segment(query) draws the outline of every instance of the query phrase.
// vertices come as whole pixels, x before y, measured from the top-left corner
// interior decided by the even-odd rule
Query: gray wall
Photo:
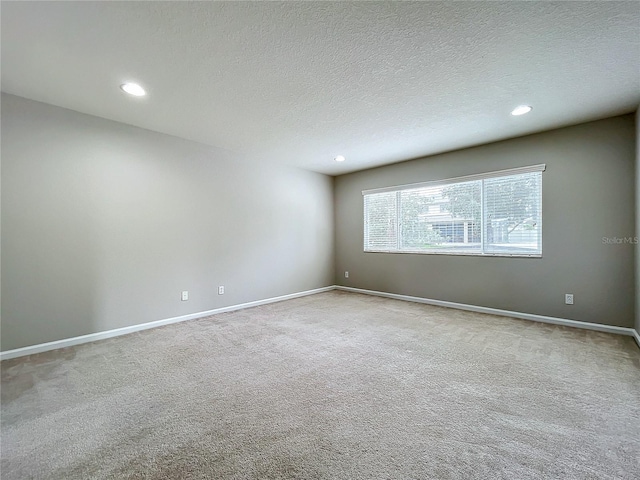
[[[640,239],[640,107],[636,113],[636,165],[636,187],[635,191],[636,195],[636,238]],[[636,247],[636,289],[635,291],[636,303],[635,330],[640,334],[640,243]]]
[[[633,115],[627,115],[506,141],[341,176],[335,181],[336,221],[336,281],[341,285],[535,314],[629,327],[634,324],[634,248],[633,244],[603,245],[602,237],[629,237],[635,235],[634,190],[635,129]],[[363,253],[363,207],[362,190],[466,175],[546,162],[547,170],[543,175],[543,258],[512,258],[403,254]],[[575,294],[575,306],[564,306],[564,293]],[[344,279],[344,271],[350,271],[350,279]]]
[[[296,169],[249,166],[236,156],[198,144],[9,95],[2,94],[2,350],[6,350],[331,285],[334,279],[333,178]],[[182,289],[190,292],[189,302],[179,301]],[[225,296],[217,296],[218,284],[227,287]]]

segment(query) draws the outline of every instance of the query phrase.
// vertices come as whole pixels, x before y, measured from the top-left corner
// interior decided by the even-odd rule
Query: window
[[[542,214],[541,209],[542,175],[546,165],[533,166],[439,181],[363,191],[364,201],[364,248],[365,252],[430,253],[476,255],[522,256],[542,256]]]

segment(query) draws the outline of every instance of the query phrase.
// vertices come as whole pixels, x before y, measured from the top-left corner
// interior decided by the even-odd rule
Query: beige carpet
[[[640,479],[640,351],[631,338],[335,291],[188,322],[85,345],[2,362],[2,479],[100,479],[104,478],[195,479]]]

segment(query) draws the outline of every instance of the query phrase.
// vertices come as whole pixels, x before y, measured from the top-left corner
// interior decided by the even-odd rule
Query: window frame
[[[438,180],[386,187],[363,190],[363,253],[417,254],[422,255],[443,255],[466,256],[503,257],[542,258],[542,223],[543,197],[542,174],[546,169],[546,164],[534,165]],[[440,249],[426,250],[428,249],[414,250],[407,248],[400,248],[402,241],[401,202],[400,198],[403,191],[412,190],[428,187],[444,186],[461,183],[521,175],[528,173],[540,173],[539,199],[540,225],[538,231],[538,250],[532,253],[520,252],[512,252],[486,251],[486,233],[485,228],[486,220],[484,182],[480,182],[480,212],[481,220],[480,243],[480,251],[469,250],[463,251]],[[366,202],[367,195],[392,192],[396,193],[396,249],[367,249],[368,229]]]

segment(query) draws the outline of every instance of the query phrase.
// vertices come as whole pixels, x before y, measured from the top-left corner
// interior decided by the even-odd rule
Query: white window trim
[[[363,190],[361,195],[365,195],[388,192],[395,192],[431,186],[437,186],[470,181],[488,179],[534,172],[544,172],[546,169],[546,164],[535,165],[515,168],[451,178],[403,185]],[[423,255],[445,255],[466,256],[499,257],[542,258],[542,238],[540,238],[540,253],[529,254],[521,252],[517,253],[484,252],[484,235],[481,235],[481,241],[483,244],[479,252],[444,250],[432,251],[418,250],[414,251],[410,250],[383,250],[366,249],[366,245],[364,245],[364,253],[412,254]],[[539,207],[542,209],[542,202]],[[367,225],[362,225],[365,229]]]
[[[399,191],[424,187],[443,185],[462,182],[501,177],[534,172],[542,172],[546,170],[546,163],[537,165],[508,169],[497,171],[438,180],[395,186],[363,190],[362,195],[387,192],[392,191]]]

